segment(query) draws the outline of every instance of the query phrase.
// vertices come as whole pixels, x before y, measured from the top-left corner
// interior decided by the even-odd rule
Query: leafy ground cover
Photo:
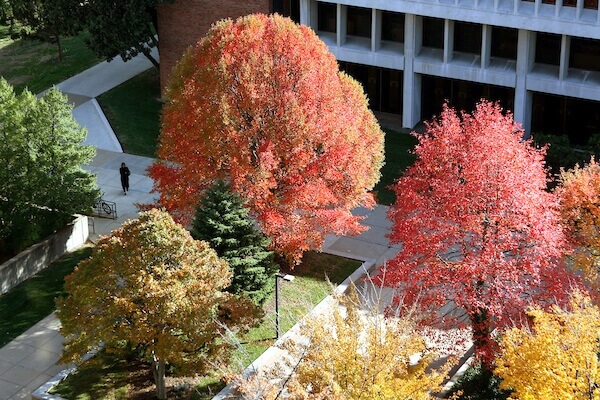
[[[77,371],[54,390],[64,398],[81,400],[92,399],[120,399],[135,400],[147,398],[153,393],[154,384],[147,365],[116,359],[104,355],[84,364]],[[285,271],[295,276],[295,281],[280,283],[280,299],[281,329],[282,335],[330,292],[326,277],[334,284],[340,283],[360,266],[361,262],[322,253],[309,252],[305,254],[302,264],[292,271]],[[236,365],[247,365],[273,344],[275,336],[274,314],[275,302],[274,295],[264,306],[266,316],[262,324],[241,338],[241,348],[232,356]],[[210,399],[224,386],[217,373],[199,378],[168,378],[167,384],[171,389],[167,396],[171,399]]]
[[[0,297],[0,348],[8,343],[54,311],[54,298],[64,294],[63,288],[65,276],[71,273],[79,261],[90,256],[92,247],[83,247],[77,251],[67,254],[36,275],[23,282]]]
[[[63,59],[59,62],[56,45],[35,40],[11,39],[9,26],[0,25],[0,74],[20,93],[26,86],[32,93],[38,93],[102,61],[85,45],[85,41],[89,34],[83,32],[77,36],[61,38],[61,43],[63,47]]]
[[[162,106],[160,91],[159,73],[156,68],[152,68],[96,98],[103,109],[125,152],[132,154],[149,157],[155,157],[159,127],[160,113]]]

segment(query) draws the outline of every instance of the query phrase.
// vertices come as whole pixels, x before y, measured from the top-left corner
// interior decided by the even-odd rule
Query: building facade
[[[362,83],[374,110],[400,115],[403,126],[410,128],[438,113],[446,99],[456,108],[470,110],[481,97],[499,101],[503,107],[513,111],[516,120],[522,123],[527,132],[568,133],[574,143],[585,143],[591,134],[600,133],[600,14],[597,0],[321,0],[284,0],[273,2],[207,1],[201,3],[212,3],[204,11],[213,22],[223,16],[208,10],[218,10],[221,3],[252,4],[243,12],[277,11],[313,28],[337,58],[341,67]],[[163,47],[163,34],[161,28],[160,39]]]

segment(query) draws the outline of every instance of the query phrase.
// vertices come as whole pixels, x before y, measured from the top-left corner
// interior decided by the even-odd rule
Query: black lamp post
[[[279,329],[280,324],[279,303],[279,280],[282,279],[286,281],[290,281],[290,282],[294,280],[294,276],[288,274],[276,273],[275,276],[276,283],[275,288],[275,302],[276,324],[276,339],[278,339],[280,335],[280,327]]]

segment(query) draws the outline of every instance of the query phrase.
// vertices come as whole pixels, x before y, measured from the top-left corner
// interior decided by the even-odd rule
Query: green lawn
[[[65,80],[70,77],[91,67],[101,61],[85,44],[85,40],[90,34],[82,33],[77,36],[61,38],[61,42],[63,50],[63,59],[59,62],[56,45],[35,40],[14,40],[10,38],[9,26],[0,25],[0,71],[0,75],[13,85],[18,93],[26,87],[33,93],[38,93]]]
[[[415,156],[409,153],[414,147],[417,141],[412,135],[402,133],[387,129],[384,129],[385,133],[385,164],[381,171],[382,175],[380,181],[373,190],[377,192],[377,201],[379,204],[390,205],[395,201],[395,194],[387,187],[397,180],[405,169],[415,161]]]
[[[92,247],[85,247],[64,256],[36,275],[23,282],[0,297],[0,348],[8,343],[54,311],[55,306],[54,299],[64,294],[63,288],[65,276],[71,273],[79,261],[90,256]]]
[[[156,150],[157,140],[159,133],[159,122],[162,105],[160,97],[159,72],[154,68],[148,70],[100,96],[97,99],[104,111],[123,148],[124,152],[132,154],[154,158]]]
[[[330,291],[324,276],[328,276],[332,283],[340,283],[360,266],[361,262],[322,253],[309,252],[304,255],[303,263],[292,271],[286,271],[295,276],[294,281],[280,283],[280,292],[281,333],[284,333],[325,297]],[[96,399],[100,400],[128,398],[126,394],[134,381],[152,380],[147,366],[136,362],[102,356],[84,364],[76,373],[64,381],[54,391],[66,399],[79,400]],[[275,335],[274,316],[274,295],[264,306],[266,317],[261,325],[253,329],[241,339],[243,345],[233,356],[236,364],[247,365],[273,344]],[[169,397],[179,399],[211,399],[223,386],[219,374],[203,377],[195,382],[195,388]]]

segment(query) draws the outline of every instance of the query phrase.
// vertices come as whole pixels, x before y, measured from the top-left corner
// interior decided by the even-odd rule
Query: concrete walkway
[[[99,187],[103,190],[105,200],[116,202],[118,215],[117,220],[95,218],[93,228],[97,236],[108,234],[129,219],[137,218],[137,210],[133,203],[149,203],[155,199],[151,193],[152,181],[145,173],[147,167],[152,163],[152,159],[123,153],[120,144],[96,101],[95,97],[115,87],[153,66],[142,55],[126,64],[118,58],[109,63],[104,62],[57,85],[69,98],[75,106],[73,113],[76,120],[88,128],[88,137],[85,142],[98,148],[97,154],[92,163],[84,168],[96,174]],[[62,338],[59,333],[60,323],[52,313],[9,344],[0,349],[0,400],[31,399],[31,392],[67,366],[55,365],[62,351]],[[378,206],[374,210],[357,209],[356,213],[367,216],[366,223],[370,228],[367,232],[353,238],[331,236],[326,239],[323,251],[340,255],[352,255],[356,258],[376,260],[377,266],[393,257],[399,250],[397,246],[389,247],[385,235],[389,231],[390,223],[385,216],[388,207]],[[118,169],[123,161],[131,169],[130,188],[127,197],[122,194]]]

